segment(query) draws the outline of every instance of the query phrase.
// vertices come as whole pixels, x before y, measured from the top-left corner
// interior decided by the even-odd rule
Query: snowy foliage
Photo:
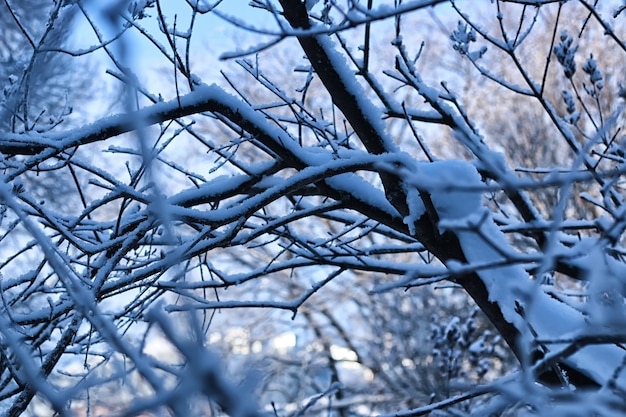
[[[578,49],[578,46],[573,46],[573,39],[571,35],[569,35],[567,31],[563,31],[560,36],[560,43],[554,47],[554,53],[558,61],[562,66],[565,77],[569,79],[572,78],[576,71],[575,55]]]

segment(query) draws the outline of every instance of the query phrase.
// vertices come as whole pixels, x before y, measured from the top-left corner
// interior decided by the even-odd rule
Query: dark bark
[[[315,72],[332,98],[333,102],[342,112],[367,150],[373,154],[380,154],[391,151],[382,134],[363,111],[356,98],[346,87],[338,70],[326,53],[320,42],[322,35],[311,36],[303,35],[297,38]],[[517,343],[520,331],[505,319],[499,306],[489,300],[489,294],[485,285],[477,273],[471,273],[455,279],[478,305],[519,359],[529,353],[521,351]],[[444,263],[453,260],[463,263],[467,261],[457,237],[451,232],[440,234],[437,228],[438,219],[433,211],[428,210],[415,224],[416,238],[433,254]],[[390,202],[402,216],[408,215],[406,193],[408,185],[397,176],[387,173],[381,173],[381,179],[387,196]],[[294,29],[310,29],[311,25],[304,2],[297,0],[280,0],[286,18]],[[595,382],[586,376],[561,363],[560,368],[566,370],[570,378],[569,382],[577,386],[597,386]],[[539,376],[546,383],[556,383],[560,380],[558,368]],[[402,231],[408,233],[407,226],[403,224]],[[426,204],[429,196],[422,194]]]

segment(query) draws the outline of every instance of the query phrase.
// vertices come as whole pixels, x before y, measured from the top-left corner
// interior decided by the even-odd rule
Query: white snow
[[[516,326],[523,336],[521,342],[530,348],[535,339],[557,341],[565,338],[583,334],[589,329],[588,322],[583,313],[545,293],[538,282],[531,280],[529,275],[521,265],[515,263],[515,251],[493,221],[491,214],[481,203],[481,194],[485,187],[474,167],[466,162],[450,160],[417,165],[416,173],[409,180],[412,184],[429,193],[440,219],[439,227],[452,229],[457,235],[468,264],[479,266],[478,274],[486,286],[489,293],[489,299],[500,306],[505,319]],[[607,344],[584,347],[563,361],[573,363],[580,370],[602,382],[608,382],[617,368],[626,357],[626,352],[614,345]],[[625,269],[620,265],[618,271],[608,269],[617,267],[617,262],[608,261],[605,253],[595,250],[584,263],[600,267],[597,273],[603,276],[601,282],[615,290],[614,283],[604,281],[606,274],[612,275]],[[550,351],[555,352],[566,347],[568,342],[549,344]],[[626,375],[619,375],[618,384],[626,388]],[[601,286],[597,291],[603,294],[607,289]],[[524,312],[516,311],[516,305],[522,306]]]

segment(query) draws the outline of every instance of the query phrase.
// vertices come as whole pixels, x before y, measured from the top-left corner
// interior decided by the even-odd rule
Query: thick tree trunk
[[[365,104],[351,88],[357,83],[355,73],[347,67],[338,68],[345,61],[329,55],[337,52],[326,49],[328,39],[327,35],[308,36],[303,34],[297,38],[315,72],[332,98],[333,102],[342,112],[369,153],[381,154],[395,151],[395,146],[381,129],[379,121],[371,119],[370,115],[375,114],[363,106],[374,106],[370,103]],[[519,331],[514,325],[505,319],[499,305],[491,301],[487,288],[479,275],[474,272],[461,276],[455,277],[455,282],[462,286],[494,326],[518,358],[522,360],[528,352],[521,351],[518,343]],[[428,250],[444,263],[453,259],[464,264],[467,260],[456,235],[451,232],[439,233],[437,226],[439,220],[434,209],[428,210],[429,195],[420,194],[427,208],[426,212],[414,223],[415,236]],[[388,199],[402,217],[409,215],[407,200],[408,185],[399,177],[387,172],[381,172],[380,177]],[[308,29],[312,27],[305,4],[298,0],[280,0],[286,18],[294,29]],[[561,380],[559,367],[568,371],[569,383],[579,386],[597,386],[595,382],[581,373],[564,365],[560,365],[551,371],[542,374],[539,379],[547,383],[557,383]],[[544,355],[538,350],[530,355],[535,361]],[[402,232],[408,234],[409,228],[403,224]],[[397,228],[398,223],[386,225]],[[346,79],[349,73],[351,80]],[[352,209],[359,210],[359,206]]]

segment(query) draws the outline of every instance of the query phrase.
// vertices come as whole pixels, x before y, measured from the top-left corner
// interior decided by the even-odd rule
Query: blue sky
[[[193,30],[192,47],[192,57],[214,59],[225,52],[245,48],[259,41],[257,36],[253,41],[249,33],[236,27],[212,13],[198,16]],[[126,37],[128,44],[132,51],[130,55],[133,65],[150,68],[154,66],[163,65],[165,60],[155,46],[134,30],[130,30],[131,35]],[[217,8],[221,12],[254,25],[263,25],[263,12],[249,6],[249,0],[228,0],[222,2]],[[170,28],[176,23],[176,30],[181,31],[187,31],[190,15],[190,9],[184,0],[162,2],[167,23]],[[79,15],[76,24],[76,34],[73,38],[73,47],[79,49],[89,47],[98,43],[93,31],[83,17]],[[169,50],[169,46],[166,39],[160,32],[156,20],[157,13],[154,7],[146,10],[151,17],[138,21],[143,27]],[[110,36],[112,32],[107,29],[107,24],[99,16],[103,3],[89,2],[93,6],[89,9],[100,30]],[[182,52],[185,46],[184,40],[178,39],[178,46]],[[104,62],[108,60],[104,53],[98,53]]]

